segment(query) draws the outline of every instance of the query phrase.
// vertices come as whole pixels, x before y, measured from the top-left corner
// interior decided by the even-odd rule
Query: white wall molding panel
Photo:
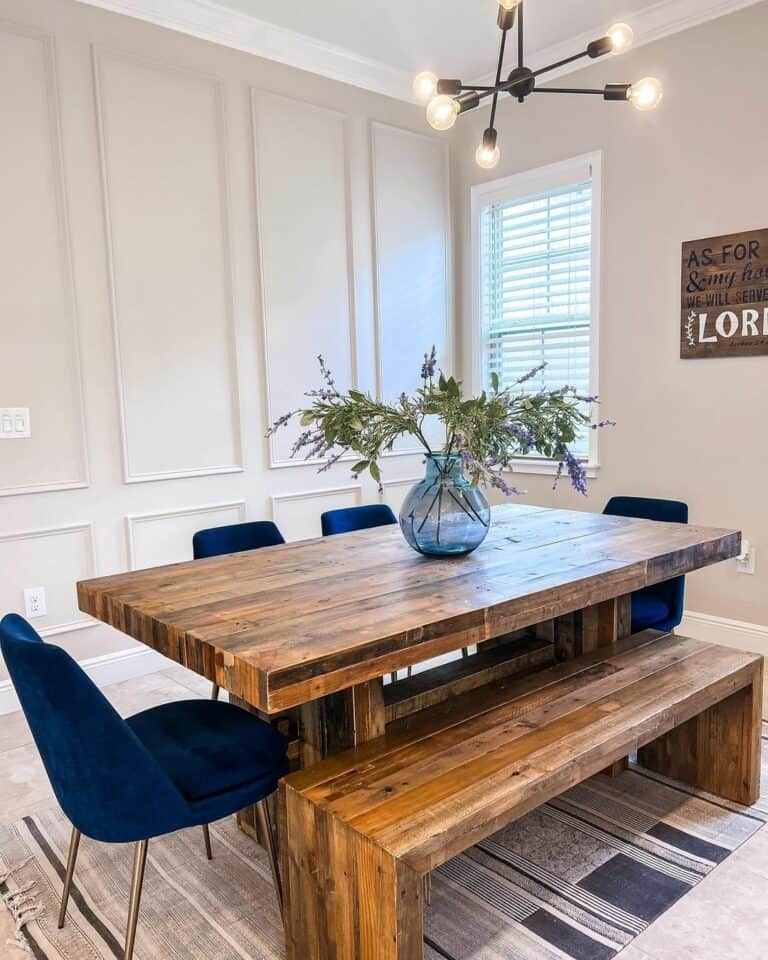
[[[2,343],[0,347],[0,406],[30,408],[31,438],[0,441],[0,496],[74,489],[89,485],[79,341],[66,182],[61,137],[61,116],[54,37],[35,29],[0,21],[0,110],[3,146],[0,150],[0,235]]]
[[[452,286],[449,160],[447,144],[433,137],[374,122],[371,126],[372,159],[371,163],[374,223],[376,332],[378,394],[389,402],[404,392],[411,392],[418,383],[423,354],[436,345],[441,366],[449,370],[452,362]],[[418,450],[411,440],[395,447],[396,452]]]
[[[25,614],[25,589],[43,589],[45,614],[31,619],[30,621],[42,637],[55,637],[95,626],[97,622],[79,612],[74,585],[76,581],[96,576],[97,568],[93,526],[90,521],[50,527],[0,533],[0,611]]]
[[[272,518],[288,542],[321,536],[320,516],[325,511],[362,505],[363,499],[363,487],[357,483],[332,488],[309,490],[275,495],[271,497]]]
[[[129,565],[131,570],[192,560],[192,537],[198,530],[244,522],[246,505],[244,500],[217,503],[132,515],[125,518]]]
[[[223,84],[198,72],[169,68],[137,57],[93,47],[117,371],[120,400],[125,478],[126,483],[234,472],[242,469],[238,381],[234,326],[226,128]]]
[[[252,91],[256,189],[261,273],[260,277],[267,409],[269,421],[302,403],[304,391],[320,383],[317,355],[322,354],[341,388],[357,384],[353,247],[350,206],[349,116],[305,101]],[[298,425],[291,425],[270,438],[270,466],[290,464],[289,451],[299,431]]]

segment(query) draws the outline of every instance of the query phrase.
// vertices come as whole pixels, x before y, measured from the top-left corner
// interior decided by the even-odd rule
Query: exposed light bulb
[[[607,36],[611,39],[613,46],[612,52],[617,55],[625,53],[632,45],[634,37],[634,33],[631,27],[625,23],[616,23],[607,32]]]
[[[649,111],[655,109],[661,101],[663,94],[663,88],[661,83],[658,79],[651,77],[647,77],[632,85],[628,94],[628,98],[634,107],[640,111]]]
[[[521,0],[499,0],[499,4],[504,10],[509,11],[515,10],[519,4]]]
[[[454,98],[445,95],[440,95],[431,100],[427,108],[427,119],[429,123],[435,130],[442,131],[448,130],[454,126],[459,112],[459,105]]]
[[[414,79],[412,87],[414,96],[421,102],[426,104],[436,95],[437,91],[438,77],[433,73],[429,71],[425,71],[418,74]]]
[[[492,169],[496,167],[499,162],[500,156],[500,151],[498,146],[491,147],[482,142],[478,147],[475,154],[475,159],[478,165],[484,169]]]

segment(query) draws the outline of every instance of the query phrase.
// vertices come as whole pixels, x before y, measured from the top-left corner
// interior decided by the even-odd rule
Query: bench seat
[[[283,844],[288,955],[293,960],[333,957],[337,960],[415,960],[422,957],[422,877],[440,864],[538,806],[638,749],[641,764],[746,805],[759,796],[762,657],[681,637],[648,631],[585,656],[561,663],[537,673],[493,683],[391,724],[384,736],[289,776],[281,786],[281,815],[288,842]]]

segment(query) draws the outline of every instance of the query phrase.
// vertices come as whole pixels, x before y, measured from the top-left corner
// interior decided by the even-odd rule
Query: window
[[[474,281],[476,311],[475,376],[481,387],[488,388],[492,372],[497,373],[502,385],[509,385],[546,360],[547,366],[521,388],[533,392],[572,384],[584,395],[596,394],[596,349],[600,190],[600,157],[596,154],[473,188],[473,218],[475,258]],[[592,466],[596,466],[596,431],[585,429],[573,450]],[[548,462],[526,457],[530,469],[537,463],[548,473]]]

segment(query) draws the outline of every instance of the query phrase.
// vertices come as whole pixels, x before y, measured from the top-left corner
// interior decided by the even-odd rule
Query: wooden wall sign
[[[682,249],[681,358],[711,358],[758,355],[768,355],[768,229],[764,229],[684,243]]]

